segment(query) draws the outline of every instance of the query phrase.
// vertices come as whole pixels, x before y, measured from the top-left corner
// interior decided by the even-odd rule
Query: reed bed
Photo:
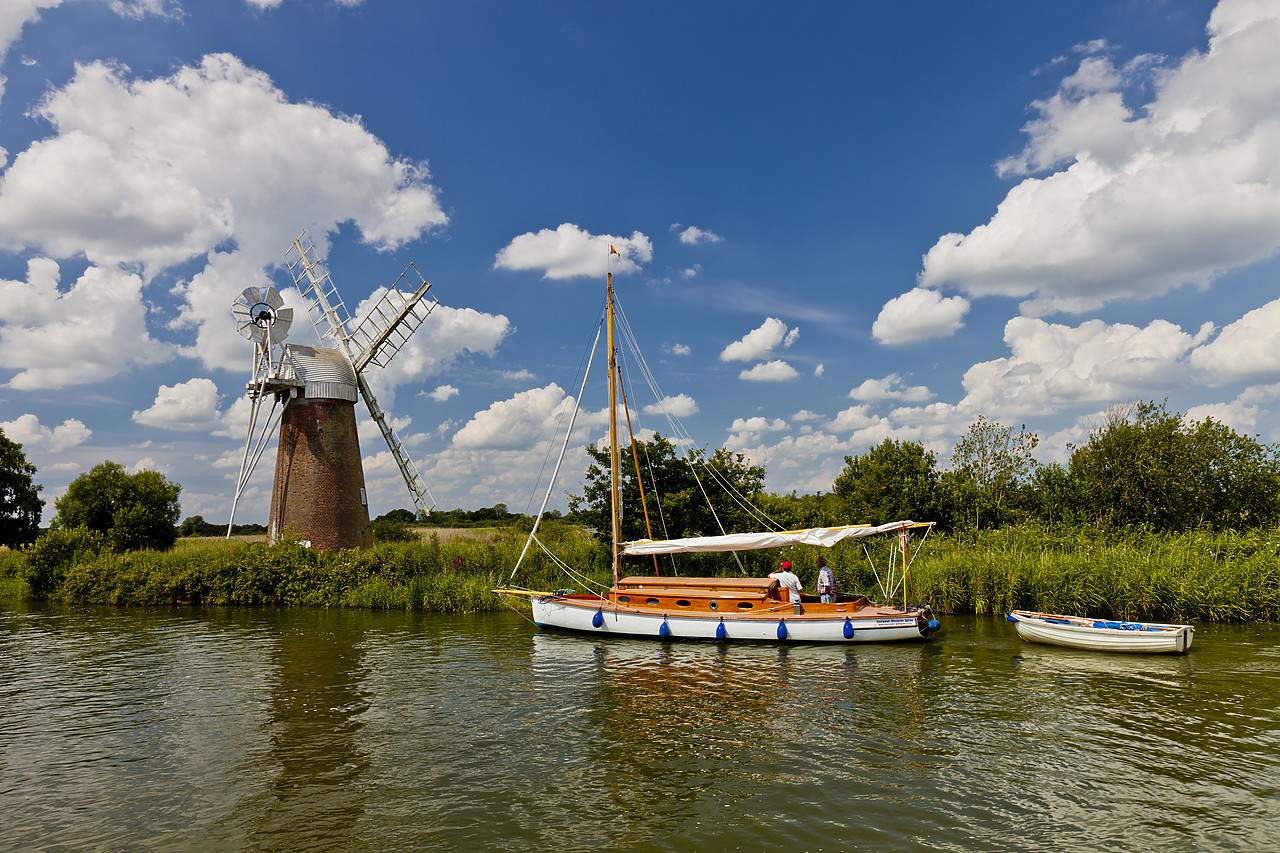
[[[31,572],[21,551],[0,553],[0,598],[45,598],[59,602],[144,605],[280,605],[398,609],[448,613],[490,612],[509,605],[491,590],[510,584],[540,590],[571,588],[589,592],[609,584],[608,550],[579,528],[556,520],[540,528],[539,539],[578,575],[571,578],[537,546],[531,547],[516,578],[509,577],[524,546],[526,533],[516,528],[492,528],[462,536],[427,534],[425,541],[387,542],[364,551],[316,552],[291,543],[268,547],[263,541],[187,540],[170,552],[80,553],[55,571]],[[996,614],[1018,609],[1071,613],[1090,617],[1150,621],[1280,621],[1280,532],[1159,535],[1074,529],[1009,528],[960,536],[930,535],[914,561],[906,596],[948,613]],[[788,558],[810,591],[816,582],[816,558],[821,552],[834,567],[841,590],[881,598],[872,562],[884,573],[890,541],[884,536],[875,542],[844,543],[824,553],[810,547],[740,555],[743,573],[760,577]],[[658,572],[691,575],[740,574],[735,560],[696,554],[677,563],[661,562]],[[644,560],[627,566],[628,573],[652,574],[654,565]]]

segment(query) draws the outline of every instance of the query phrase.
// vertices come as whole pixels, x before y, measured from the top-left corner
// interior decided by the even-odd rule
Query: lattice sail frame
[[[284,255],[293,280],[308,301],[308,314],[322,342],[328,342],[346,356],[355,371],[359,392],[372,418],[378,426],[400,470],[419,512],[429,512],[435,505],[434,499],[367,382],[363,371],[370,364],[385,367],[439,303],[430,291],[431,286],[411,263],[353,331],[351,317],[314,245],[304,230]]]

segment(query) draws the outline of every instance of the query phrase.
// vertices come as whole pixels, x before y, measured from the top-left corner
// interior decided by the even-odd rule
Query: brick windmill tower
[[[418,510],[430,510],[429,493],[363,375],[368,365],[385,366],[438,304],[412,263],[357,326],[353,322],[305,231],[284,254],[291,274],[308,302],[308,312],[324,347],[283,343],[293,314],[274,289],[247,288],[231,308],[241,335],[255,343],[253,377],[246,387],[253,406],[232,513],[279,420],[279,435],[267,541],[296,540],[327,550],[371,546],[372,534],[354,410],[357,399],[362,399],[389,446]],[[272,399],[271,411],[258,427],[262,402]]]

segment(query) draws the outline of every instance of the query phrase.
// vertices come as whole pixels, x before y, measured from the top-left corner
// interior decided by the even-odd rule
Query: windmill
[[[305,231],[284,254],[291,276],[308,302],[308,314],[325,348],[283,343],[293,316],[274,288],[247,288],[232,306],[240,334],[255,344],[253,372],[246,389],[253,404],[232,514],[278,420],[280,425],[267,541],[291,538],[330,550],[372,545],[372,535],[354,412],[355,399],[361,398],[383,435],[419,511],[432,509],[434,501],[367,382],[365,371],[371,364],[384,368],[439,303],[412,262],[358,325],[354,324]],[[259,428],[261,405],[270,397],[271,409]]]

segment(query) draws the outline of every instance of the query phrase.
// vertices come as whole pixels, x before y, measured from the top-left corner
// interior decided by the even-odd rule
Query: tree
[[[937,498],[938,475],[935,469],[935,455],[919,443],[888,438],[862,456],[845,456],[845,467],[835,479],[833,489],[843,502],[852,521],[876,524],[897,520],[938,521],[939,504]]]
[[[54,503],[58,512],[53,521],[53,528],[69,529],[80,526],[102,534],[115,550],[155,549],[166,550],[176,542],[178,535],[177,523],[180,513],[179,494],[182,486],[171,482],[158,472],[144,470],[131,475],[118,463],[106,461],[72,481],[65,495]]]
[[[1113,416],[1070,456],[1069,471],[1083,510],[1095,521],[1112,524],[1142,526],[1157,530],[1185,530],[1203,526],[1212,529],[1243,529],[1276,524],[1280,517],[1280,463],[1275,446],[1261,444],[1210,418],[1188,424],[1180,414],[1168,412],[1164,403],[1142,402],[1131,408],[1132,416]]]
[[[33,542],[39,533],[39,524],[44,504],[39,496],[42,486],[33,484],[36,467],[27,460],[20,444],[9,440],[0,428],[0,546],[16,547]]]
[[[691,449],[681,458],[669,441],[656,434],[651,442],[635,441],[635,454],[630,446],[620,448],[619,481],[623,541],[644,538],[677,538],[753,529],[758,525],[754,503],[762,492],[765,468],[749,464],[744,455],[719,448],[708,456],[704,449]],[[612,535],[609,452],[590,444],[587,449],[593,461],[587,468],[582,495],[569,495],[569,507],[582,524],[594,528],[599,539],[606,540]],[[638,457],[645,488],[644,506],[636,479],[636,458]],[[650,523],[645,522],[646,507]]]
[[[1035,468],[1032,452],[1038,443],[1038,435],[1025,432],[1025,426],[1016,431],[980,415],[952,452],[952,475],[946,478],[948,502],[957,521],[972,520],[975,530],[984,523],[999,525],[1010,519],[1013,500],[1026,485]]]

